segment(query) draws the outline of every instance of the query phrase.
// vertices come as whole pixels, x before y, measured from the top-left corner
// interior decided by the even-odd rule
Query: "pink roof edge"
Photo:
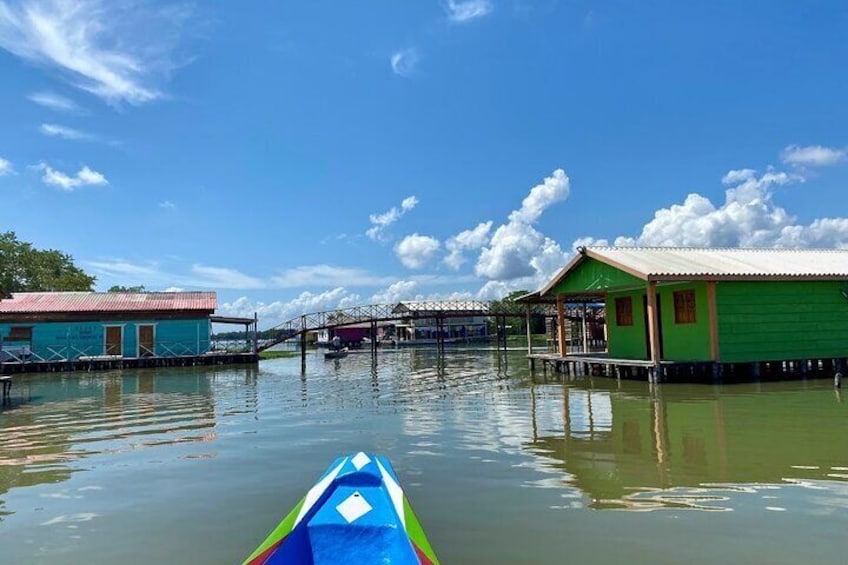
[[[0,299],[0,314],[11,313],[128,312],[157,311],[180,311],[193,310],[214,312],[217,306],[216,292],[193,291],[191,292],[153,292],[133,293],[111,292],[37,292],[13,293],[11,298]]]

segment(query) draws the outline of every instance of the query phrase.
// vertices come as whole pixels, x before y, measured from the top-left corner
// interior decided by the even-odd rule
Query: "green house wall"
[[[644,287],[645,281],[594,259],[586,258],[583,262],[570,272],[566,278],[558,284],[549,292],[553,295],[591,290],[604,290],[627,287]]]
[[[716,284],[716,295],[721,362],[742,362],[801,359],[831,358],[848,356],[848,301],[842,292],[848,289],[848,281],[785,281],[781,282],[722,282]]]
[[[643,306],[643,296],[647,293],[644,289],[625,292],[612,292],[608,293],[606,302],[608,323],[608,348],[610,357],[628,359],[648,359],[645,326],[645,314]],[[616,298],[630,297],[632,301],[632,308],[633,324],[628,326],[617,326]]]
[[[687,283],[663,285],[657,287],[661,313],[662,359],[672,361],[710,361],[709,324],[706,282]],[[648,359],[644,299],[647,289],[622,292],[610,292],[607,296],[609,356],[614,358],[637,359]],[[673,292],[694,290],[696,302],[696,323],[679,324],[675,322]],[[618,326],[616,322],[615,299],[627,296],[631,297],[633,308],[633,326]]]

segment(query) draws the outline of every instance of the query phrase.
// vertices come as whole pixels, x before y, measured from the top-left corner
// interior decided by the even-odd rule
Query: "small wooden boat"
[[[346,357],[348,354],[348,349],[346,348],[336,350],[331,350],[324,353],[325,360],[334,359],[338,359]]]
[[[337,459],[305,496],[246,561],[244,565],[283,564],[290,565],[326,565],[343,563],[409,565],[439,565],[438,561],[388,460],[383,457],[360,453]]]

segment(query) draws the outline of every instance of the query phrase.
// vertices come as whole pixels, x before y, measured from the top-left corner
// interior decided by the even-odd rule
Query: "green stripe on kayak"
[[[407,534],[414,544],[418,546],[424,553],[432,561],[434,565],[440,565],[434,551],[431,546],[417,517],[414,512],[406,495],[404,495],[404,509]]]
[[[291,532],[295,521],[301,508],[303,505],[306,497],[304,496],[285,518],[277,526],[254,552],[244,561],[243,565],[247,565],[254,559]]]

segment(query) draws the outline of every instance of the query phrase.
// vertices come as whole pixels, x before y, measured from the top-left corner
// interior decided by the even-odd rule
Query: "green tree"
[[[134,286],[130,286],[114,285],[108,289],[108,292],[138,293],[142,293],[147,291],[143,285]]]
[[[33,247],[31,243],[20,241],[14,232],[10,231],[0,234],[0,295],[5,296],[15,292],[59,291],[91,291],[96,278],[88,275],[74,264],[71,256],[56,250],[40,250]]]

